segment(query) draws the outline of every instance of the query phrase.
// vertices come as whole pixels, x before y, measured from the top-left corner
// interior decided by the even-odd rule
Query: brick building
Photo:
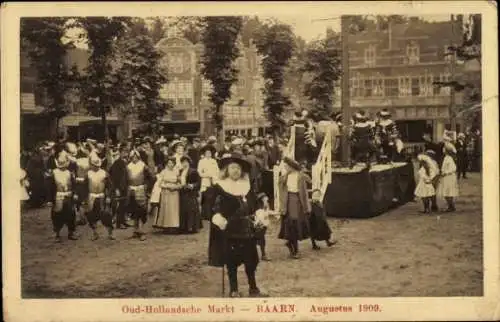
[[[367,31],[351,35],[349,39],[350,57],[350,83],[351,107],[355,110],[364,110],[372,115],[384,108],[391,110],[394,118],[398,124],[404,140],[408,142],[420,142],[425,131],[432,133],[434,139],[440,140],[445,128],[449,125],[451,97],[449,88],[444,87],[440,88],[433,85],[433,81],[449,81],[452,76],[452,55],[446,55],[449,45],[459,45],[462,40],[462,17],[458,16],[455,20],[440,22],[431,22],[411,17],[408,23],[391,25],[387,30],[378,30],[374,24]],[[456,93],[455,104],[457,110],[463,103],[463,93]],[[463,64],[454,64],[456,77],[460,77],[463,69]],[[336,99],[336,108],[340,108],[340,99]],[[336,94],[340,96],[340,88]]]
[[[164,128],[167,136],[177,133],[185,136],[200,135],[210,135],[215,133],[211,119],[209,96],[211,85],[209,81],[205,79],[201,73],[201,63],[200,59],[204,48],[201,44],[193,44],[186,39],[170,34],[156,45],[164,54],[163,62],[168,70],[169,83],[165,85],[161,92],[162,97],[169,100],[175,106],[163,119]],[[254,46],[246,47],[239,41],[241,55],[235,62],[239,71],[238,82],[233,85],[231,98],[223,107],[224,122],[223,129],[226,135],[230,135],[234,133],[247,134],[262,134],[268,125],[263,113],[262,95],[261,90],[263,83],[260,66],[260,59]]]

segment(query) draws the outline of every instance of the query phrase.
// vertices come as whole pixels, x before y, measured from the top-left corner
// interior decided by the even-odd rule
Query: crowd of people
[[[231,297],[239,297],[237,270],[240,265],[244,264],[251,296],[267,296],[257,285],[255,273],[260,260],[270,261],[266,248],[266,232],[273,218],[280,221],[278,238],[284,240],[291,259],[299,259],[299,241],[310,240],[314,250],[319,250],[318,241],[324,241],[329,248],[335,243],[323,209],[320,191],[316,190],[309,195],[310,175],[304,168],[305,164],[285,155],[286,138],[275,142],[275,137],[250,137],[234,136],[226,138],[224,144],[219,145],[215,137],[189,139],[176,135],[169,141],[163,136],[130,137],[120,144],[100,143],[90,138],[82,142],[71,142],[62,138],[56,142],[43,142],[30,154],[22,155],[21,175],[22,199],[26,207],[50,206],[52,225],[56,242],[62,242],[61,232],[66,225],[69,240],[78,240],[77,227],[87,225],[92,231],[92,240],[99,239],[99,222],[105,227],[108,239],[115,240],[114,230],[133,228],[133,237],[142,241],[146,240],[145,226],[149,221],[152,228],[167,233],[194,234],[204,228],[204,220],[208,221],[209,237],[209,266],[227,267]],[[422,198],[426,213],[437,209],[436,194],[445,198],[450,212],[455,210],[454,200],[458,195],[458,174],[465,174],[461,167],[466,161],[457,157],[465,146],[460,133],[456,142],[447,136],[441,144],[434,144],[428,139],[426,151],[417,157],[421,165],[415,196]],[[370,122],[362,111],[354,116],[351,136],[354,160],[369,165],[374,157],[378,162],[393,161],[400,155],[402,147],[397,129],[388,112],[383,109],[375,122]],[[266,195],[262,180],[263,171],[272,169],[276,164],[282,167],[277,187],[280,191],[279,212],[274,211],[270,205],[270,196]],[[306,129],[306,144],[317,147],[317,143],[311,143]]]

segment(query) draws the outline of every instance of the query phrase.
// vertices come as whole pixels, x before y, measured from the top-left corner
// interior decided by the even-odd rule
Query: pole
[[[351,114],[350,101],[350,95],[349,56],[348,36],[350,21],[350,16],[343,15],[341,18],[341,30],[342,52],[342,69],[341,94],[343,131],[341,139],[342,151],[342,162],[347,165],[350,161],[350,142],[349,138]]]
[[[450,85],[450,103],[449,108],[450,126],[450,130],[454,132],[456,131],[456,125],[455,106],[456,102],[455,95],[455,87]],[[453,51],[453,53],[450,57],[450,81],[456,81],[456,51]],[[450,46],[453,46],[453,41],[455,40],[454,33],[454,23],[455,25],[454,15],[451,15],[451,24],[452,38]]]

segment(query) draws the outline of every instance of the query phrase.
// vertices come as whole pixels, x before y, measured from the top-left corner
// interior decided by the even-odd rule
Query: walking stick
[[[223,264],[222,269],[222,297],[225,297],[225,271],[224,267],[225,267]]]

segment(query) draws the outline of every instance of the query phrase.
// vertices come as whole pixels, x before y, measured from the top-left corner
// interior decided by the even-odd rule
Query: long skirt
[[[180,228],[182,232],[197,232],[201,229],[202,225],[200,210],[198,204],[197,195],[197,191],[182,191],[179,193],[180,201]]]
[[[316,214],[313,212],[309,218],[310,231],[312,239],[320,241],[325,241],[330,240],[331,234],[332,232],[327,222],[325,217],[320,215]]]
[[[287,213],[282,218],[280,230],[278,237],[279,239],[292,240],[304,240],[309,238],[310,234],[309,223],[306,217],[305,211],[303,209],[299,197],[298,193],[288,193],[287,202]]]
[[[436,191],[438,196],[443,197],[456,197],[459,195],[459,191],[457,177],[455,173],[441,177]]]
[[[162,189],[160,196],[159,207],[154,223],[153,227],[158,228],[178,228],[180,225],[179,192],[166,189]]]

